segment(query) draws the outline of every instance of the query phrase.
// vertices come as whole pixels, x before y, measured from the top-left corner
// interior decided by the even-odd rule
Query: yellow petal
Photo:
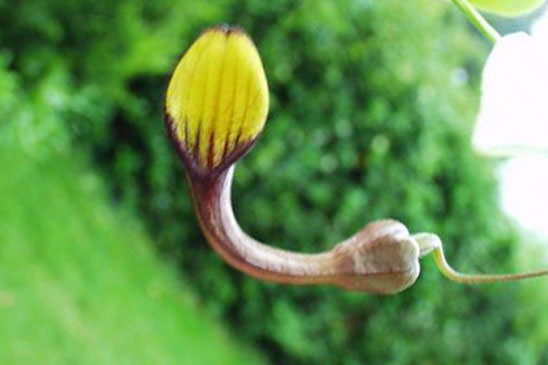
[[[168,87],[166,99],[166,112],[172,134],[178,145],[193,163],[205,169],[213,169],[235,157],[239,157],[256,138],[263,128],[268,110],[268,88],[266,78],[260,57],[251,39],[241,29],[222,26],[206,30],[192,45],[177,65]]]

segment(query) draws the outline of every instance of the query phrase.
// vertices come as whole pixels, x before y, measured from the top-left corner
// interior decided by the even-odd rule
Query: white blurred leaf
[[[474,146],[482,152],[490,154],[506,155],[525,150],[539,150],[548,152],[548,39],[540,36],[536,37],[519,32],[507,35],[497,42],[488,58],[483,73],[481,106],[473,139]]]

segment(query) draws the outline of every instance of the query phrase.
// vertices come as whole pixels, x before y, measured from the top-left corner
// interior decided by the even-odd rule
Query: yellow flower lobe
[[[202,33],[181,59],[174,72],[168,87],[166,98],[166,116],[171,136],[186,159],[204,171],[214,170],[229,165],[246,152],[262,130],[267,116],[269,102],[267,81],[259,54],[250,38],[241,29],[222,26],[209,29]]]

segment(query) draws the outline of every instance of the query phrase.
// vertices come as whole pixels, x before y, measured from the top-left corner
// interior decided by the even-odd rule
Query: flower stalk
[[[478,31],[483,34],[490,43],[494,43],[499,40],[501,36],[496,29],[492,27],[478,11],[466,0],[452,0],[455,5],[460,9]]]

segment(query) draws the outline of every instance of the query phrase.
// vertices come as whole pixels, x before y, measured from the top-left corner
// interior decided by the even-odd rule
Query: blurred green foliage
[[[241,364],[241,357],[245,356],[248,363],[261,363],[258,355],[227,336],[198,305],[184,281],[179,280],[172,265],[167,265],[159,260],[140,224],[122,211],[112,209],[97,175],[79,167],[75,159],[53,153],[33,158],[13,144],[1,144],[0,149],[0,164],[3,168],[0,183],[0,329],[0,364]]]
[[[198,229],[186,190],[183,171],[165,137],[161,120],[164,89],[178,57],[204,27],[224,22],[241,25],[255,39],[264,61],[272,96],[272,106],[266,129],[255,150],[238,164],[233,197],[240,222],[249,233],[275,245],[309,253],[325,249],[371,220],[386,217],[400,219],[414,232],[427,230],[439,233],[446,243],[449,260],[462,271],[514,271],[517,236],[498,210],[492,165],[474,155],[469,144],[471,125],[476,108],[478,77],[486,46],[468,30],[464,18],[447,3],[429,0],[336,0],[154,1],[29,0],[15,3],[0,0],[1,60],[19,86],[13,89],[37,107],[15,105],[8,112],[26,121],[3,134],[37,139],[41,148],[62,149],[72,141],[78,149],[88,151],[110,187],[114,200],[139,212],[160,250],[180,263],[181,272],[210,312],[230,322],[236,335],[257,345],[276,363],[416,363],[519,364],[548,362],[548,352],[542,343],[548,327],[533,314],[520,310],[528,296],[513,286],[461,287],[442,278],[429,260],[424,261],[423,272],[416,285],[396,297],[383,297],[345,292],[327,287],[300,288],[269,284],[249,278],[227,267],[208,247]]]

